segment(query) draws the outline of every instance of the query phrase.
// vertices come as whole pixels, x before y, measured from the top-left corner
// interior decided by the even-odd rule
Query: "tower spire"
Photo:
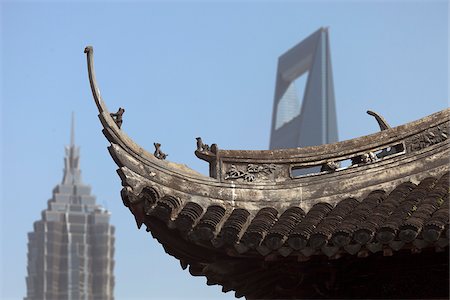
[[[81,178],[81,171],[79,167],[79,147],[75,146],[75,115],[72,111],[71,128],[70,141],[70,145],[65,147],[65,156],[64,160],[65,164],[64,169],[64,174],[62,184],[78,184],[82,183]]]
[[[74,112],[72,112],[71,127],[71,139],[70,146],[73,147],[74,147],[75,143],[75,134],[74,130],[75,126],[75,117]]]

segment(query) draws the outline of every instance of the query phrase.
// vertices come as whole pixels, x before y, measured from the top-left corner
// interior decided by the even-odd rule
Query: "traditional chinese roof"
[[[395,253],[411,253],[448,251],[449,231],[449,132],[450,108],[414,122],[355,139],[327,145],[290,149],[253,151],[237,150],[222,150],[215,144],[208,146],[198,137],[195,154],[210,164],[210,176],[205,176],[183,165],[167,161],[158,144],[153,155],[136,144],[120,129],[122,113],[118,124],[115,114],[109,113],[99,93],[93,68],[93,49],[86,47],[91,87],[105,135],[110,143],[109,152],[116,163],[123,187],[121,193],[123,201],[133,214],[139,227],[143,224],[162,245],[167,252],[179,259],[183,268],[189,267],[191,274],[206,276],[209,284],[222,284],[224,291],[235,290],[237,295],[252,298],[283,295],[258,288],[273,279],[276,274],[286,275],[286,265],[310,269],[316,262],[333,261],[343,264],[350,257],[364,257],[369,264],[377,264],[380,256],[391,256]],[[278,279],[277,287],[286,281]],[[347,167],[341,167],[347,161]]]

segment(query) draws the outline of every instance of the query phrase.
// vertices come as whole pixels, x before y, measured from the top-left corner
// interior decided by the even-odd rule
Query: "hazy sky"
[[[115,164],[109,156],[88,83],[84,46],[94,45],[97,77],[104,98],[111,111],[125,106],[123,130],[147,150],[153,151],[153,142],[161,142],[169,160],[184,163],[206,174],[207,165],[194,156],[195,138],[200,135],[207,144],[216,143],[223,149],[266,149],[268,145],[277,60],[280,55],[323,25],[329,27],[337,110],[339,138],[343,140],[376,132],[379,125],[364,111],[371,109],[382,114],[393,127],[446,108],[448,104],[449,1],[378,1],[374,2],[338,1],[240,1],[208,2],[204,1],[132,2],[38,2],[1,1],[1,15],[1,224],[1,252],[0,299],[22,299],[26,294],[27,234],[46,206],[54,186],[62,180],[64,148],[69,142],[71,111],[76,113],[76,142],[81,148],[81,164],[84,182],[91,185],[99,203],[107,207],[112,213],[112,223],[116,228],[115,299],[234,299],[233,293],[223,294],[218,286],[207,286],[205,277],[193,277],[147,233],[137,229],[132,215],[122,203],[119,192],[121,187]]]

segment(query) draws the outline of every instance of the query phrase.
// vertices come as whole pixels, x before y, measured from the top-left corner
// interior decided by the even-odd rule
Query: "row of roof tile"
[[[388,194],[381,190],[375,190],[360,201],[353,198],[345,198],[334,207],[328,203],[317,203],[306,213],[299,207],[293,205],[280,214],[274,207],[261,208],[253,218],[248,210],[241,208],[234,208],[231,212],[219,205],[211,205],[205,211],[199,204],[192,202],[183,203],[181,199],[168,195],[158,198],[158,194],[149,188],[144,189],[142,197],[146,203],[146,214],[151,217],[155,217],[167,223],[173,219],[176,228],[187,238],[193,242],[216,247],[232,247],[239,253],[255,250],[261,254],[266,255],[277,250],[285,257],[294,251],[301,251],[306,257],[315,254],[325,254],[331,257],[342,249],[351,254],[356,254],[363,248],[375,252],[391,247],[394,251],[405,247],[414,248],[416,251],[428,246],[444,247],[448,245],[449,225],[449,172],[437,179],[430,177],[422,180],[418,185],[408,182],[402,183]]]

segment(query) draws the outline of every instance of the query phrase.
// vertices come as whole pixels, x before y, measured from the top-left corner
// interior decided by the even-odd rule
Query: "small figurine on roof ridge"
[[[200,152],[210,152],[211,150],[209,145],[205,144],[202,142],[202,138],[200,137],[198,137],[196,138],[197,142],[197,151]]]
[[[123,114],[125,111],[125,109],[121,107],[119,107],[118,111],[115,113],[110,113],[110,117],[111,116],[118,127],[120,129],[123,122],[123,117],[122,119]]]
[[[161,160],[165,160],[168,155],[169,154],[166,154],[160,150],[161,144],[159,143],[154,143],[155,149],[154,155],[156,158]]]

